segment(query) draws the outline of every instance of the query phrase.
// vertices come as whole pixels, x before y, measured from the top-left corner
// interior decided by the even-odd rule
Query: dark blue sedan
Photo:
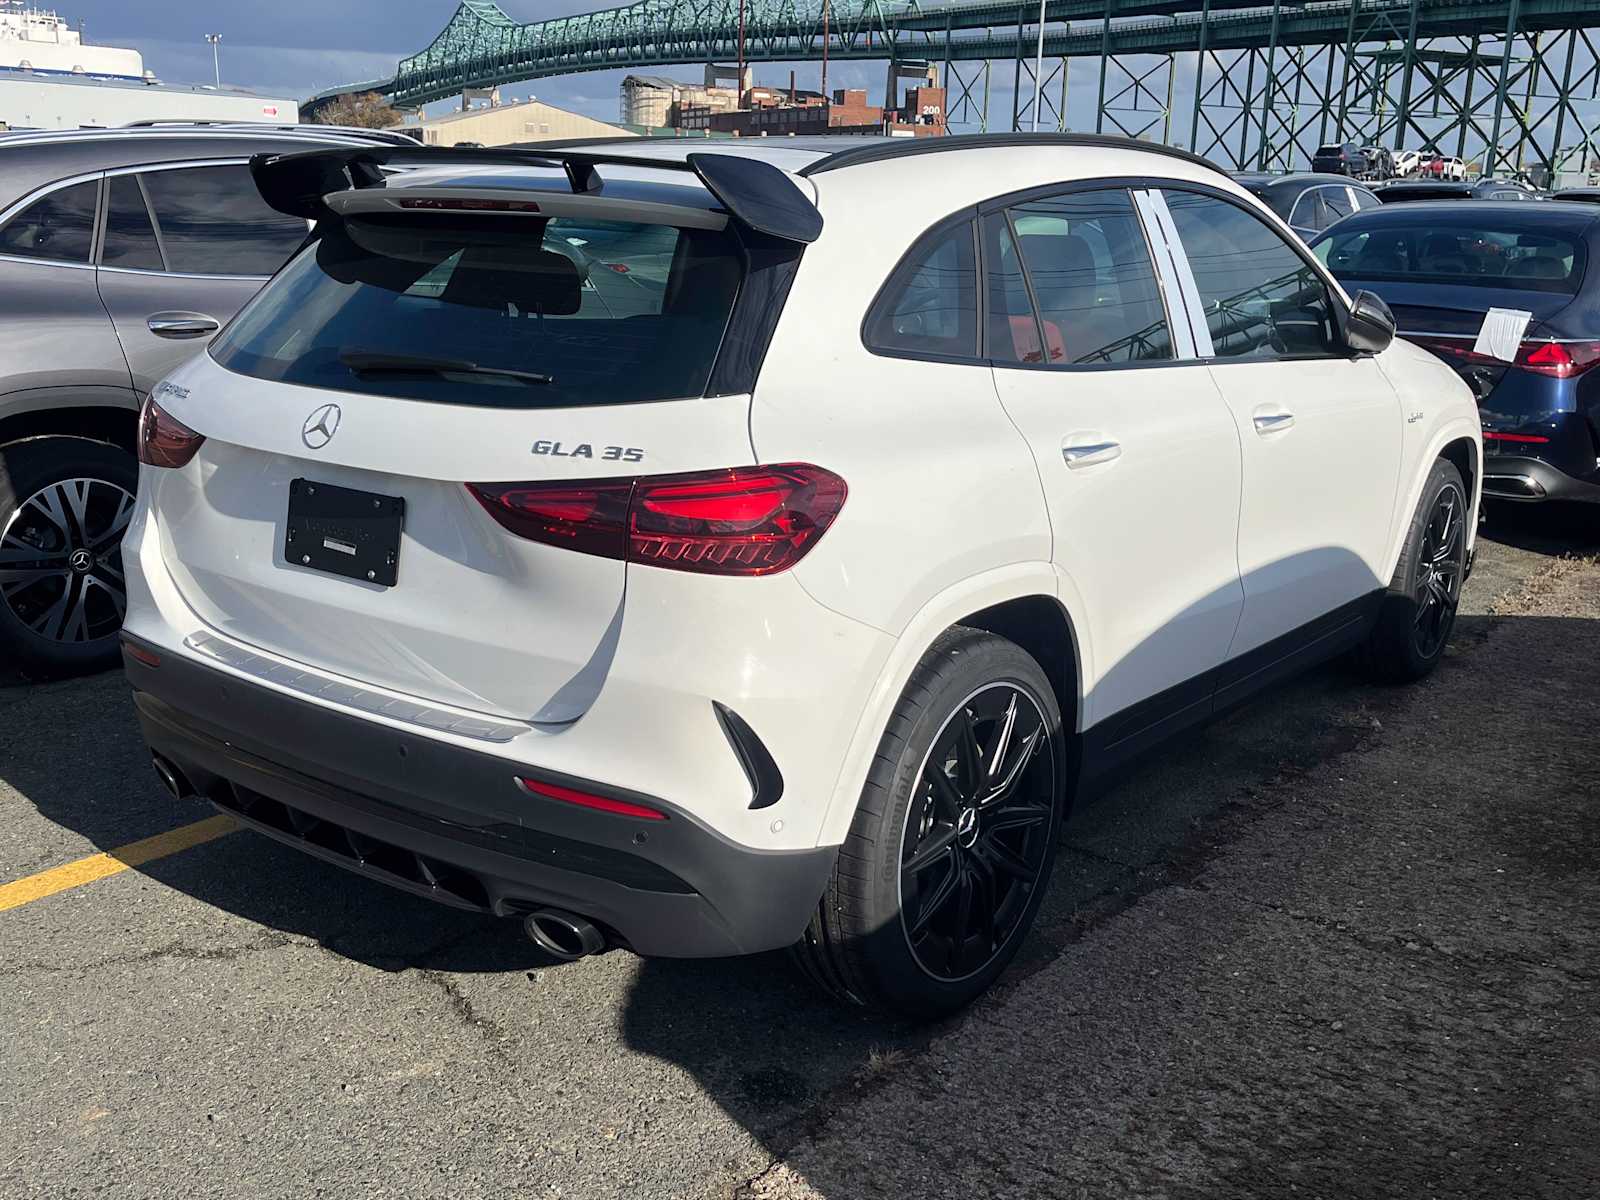
[[[1401,335],[1429,349],[1454,366],[1477,394],[1485,444],[1484,493],[1513,500],[1573,499],[1600,502],[1600,369],[1600,267],[1600,206],[1493,202],[1420,202],[1357,212],[1320,237],[1312,247],[1350,293],[1367,288],[1382,297],[1395,313]],[[1532,314],[1512,362],[1497,358],[1474,348],[1487,311],[1493,307]]]

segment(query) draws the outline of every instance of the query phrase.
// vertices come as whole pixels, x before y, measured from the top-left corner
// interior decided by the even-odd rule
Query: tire
[[[890,718],[828,887],[794,955],[805,974],[835,998],[915,1019],[944,1017],[973,1001],[1004,971],[1028,933],[1049,881],[1062,813],[1066,759],[1060,713],[1049,680],[1036,661],[1013,642],[981,631],[957,626],[941,636],[919,662]]]
[[[1465,570],[1470,502],[1460,470],[1451,462],[1442,458],[1434,462],[1414,514],[1395,572],[1381,603],[1378,619],[1358,657],[1364,671],[1379,682],[1400,683],[1417,681],[1429,674],[1442,658],[1456,617]]]
[[[76,674],[109,668],[118,661],[118,633],[126,601],[119,542],[132,511],[138,468],[133,456],[113,445],[76,437],[43,437],[0,446],[0,657],[8,657],[32,675]]]

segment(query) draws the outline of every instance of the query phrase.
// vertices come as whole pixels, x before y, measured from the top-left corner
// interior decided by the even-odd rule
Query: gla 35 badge
[[[584,458],[635,463],[642,462],[645,454],[643,448],[612,446],[601,446],[598,455],[589,443],[579,443],[567,450],[561,441],[540,439],[534,442],[531,449],[532,454],[556,457]]]

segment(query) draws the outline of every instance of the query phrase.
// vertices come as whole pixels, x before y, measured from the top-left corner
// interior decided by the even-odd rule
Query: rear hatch
[[[431,201],[408,212],[353,211],[321,221],[315,242],[299,254],[201,357],[156,397],[163,408],[206,438],[191,469],[155,472],[152,502],[171,575],[186,601],[206,623],[244,643],[341,677],[487,715],[542,722],[571,722],[588,709],[605,677],[620,631],[627,583],[624,561],[509,534],[465,484],[613,480],[639,476],[749,465],[748,390],[707,395],[746,270],[739,237],[707,193],[691,184],[653,187],[649,218],[627,219],[625,207],[573,197],[488,203],[479,188],[472,212]],[[556,516],[579,524],[598,493],[578,488]]]
[[[1550,346],[1575,345],[1588,332],[1569,328],[1588,263],[1582,234],[1496,205],[1473,203],[1400,208],[1350,220],[1318,242],[1315,250],[1349,291],[1368,289],[1383,297],[1393,312],[1401,335],[1424,346],[1457,369],[1482,405],[1514,415],[1551,411],[1555,393],[1543,384],[1562,376],[1544,368],[1565,352]],[[1531,313],[1515,365],[1474,351],[1474,346],[1488,310],[1495,308]]]

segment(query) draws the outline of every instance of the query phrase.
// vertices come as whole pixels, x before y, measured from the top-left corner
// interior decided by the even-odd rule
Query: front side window
[[[178,273],[264,276],[274,273],[307,237],[306,221],[272,210],[261,197],[245,164],[235,164],[148,172],[143,179],[159,225],[169,269]]]
[[[477,406],[539,408],[674,399],[704,395],[743,277],[743,257],[731,234],[641,223],[495,216],[430,218],[363,217],[320,221],[315,242],[294,258],[212,345],[211,354],[223,366],[238,373],[305,386]]]
[[[1159,287],[1142,227],[1127,190],[1118,189],[1071,194],[1026,204],[1009,211],[1022,258],[1054,361],[1089,364],[1171,359],[1172,345]]]
[[[56,261],[88,264],[90,257],[100,181],[93,180],[56,190],[34,202],[10,220],[0,232],[0,254]]]
[[[1285,240],[1257,216],[1229,202],[1203,194],[1170,190],[1162,192],[1194,278],[1216,358],[1283,359],[1332,356],[1340,352],[1329,291],[1319,274]]]
[[[962,221],[933,236],[926,244],[918,248],[879,302],[865,329],[866,344],[872,349],[902,353],[972,358],[977,352],[977,317],[976,272],[971,222]]]

